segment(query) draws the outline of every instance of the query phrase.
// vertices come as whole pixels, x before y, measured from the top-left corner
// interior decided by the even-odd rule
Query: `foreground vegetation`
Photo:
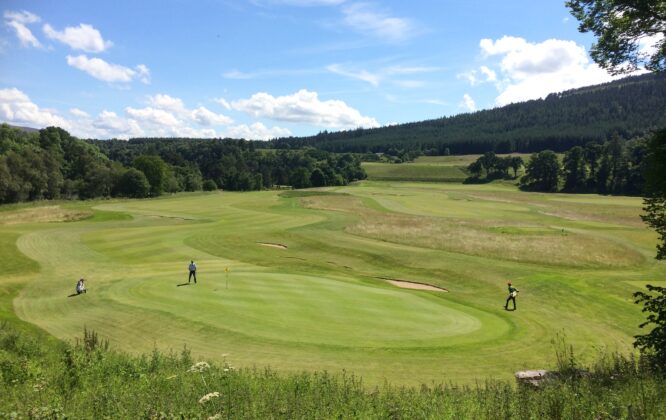
[[[226,363],[220,365],[194,359],[187,347],[176,353],[163,354],[157,351],[141,356],[132,356],[108,350],[108,345],[93,332],[85,331],[83,338],[74,344],[49,342],[35,333],[21,332],[6,323],[0,324],[0,379],[4,388],[0,406],[0,418],[160,418],[390,418],[394,419],[457,418],[493,419],[500,418],[551,419],[574,418],[580,419],[621,418],[661,419],[666,415],[666,379],[647,370],[635,360],[612,355],[600,359],[589,372],[581,375],[572,353],[560,353],[562,374],[537,388],[527,385],[516,386],[512,382],[490,381],[462,387],[450,383],[405,387],[387,384],[369,388],[360,378],[348,373],[305,372],[281,375],[268,368],[236,369]]]

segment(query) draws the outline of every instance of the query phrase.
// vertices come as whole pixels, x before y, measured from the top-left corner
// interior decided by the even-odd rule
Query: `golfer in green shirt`
[[[508,309],[509,300],[513,302],[513,310],[516,310],[516,302],[515,298],[519,290],[514,287],[513,287],[511,282],[508,282],[508,287],[509,295],[506,302],[505,306],[505,310],[509,310]]]

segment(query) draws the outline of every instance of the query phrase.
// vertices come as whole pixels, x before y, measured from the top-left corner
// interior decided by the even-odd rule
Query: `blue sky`
[[[611,76],[593,64],[588,54],[593,36],[579,33],[562,0],[516,1],[451,1],[431,0],[391,1],[319,0],[93,1],[8,1],[1,2],[3,17],[0,38],[0,121],[37,128],[58,124],[76,136],[100,138],[150,136],[237,137],[264,139],[286,135],[310,135],[322,131],[378,126],[436,118],[542,97],[550,93],[611,80]]]

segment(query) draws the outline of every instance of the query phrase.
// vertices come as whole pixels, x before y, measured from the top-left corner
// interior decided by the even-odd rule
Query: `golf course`
[[[628,353],[643,316],[630,295],[648,283],[666,285],[666,264],[654,260],[656,235],[641,222],[641,198],[527,193],[506,182],[482,185],[365,181],[349,186],[293,191],[183,193],[155,199],[39,203],[3,206],[0,217],[3,304],[22,319],[63,340],[74,340],[87,327],[110,341],[112,348],[138,355],[155,349],[178,352],[186,345],[196,357],[227,362],[236,367],[269,367],[282,372],[314,371],[351,372],[370,384],[471,383],[489,378],[509,379],[516,370],[546,368],[554,366],[553,338],[563,335],[582,360],[594,360],[602,351]],[[504,311],[508,280],[519,290],[516,311]],[[442,290],[418,290],[389,279],[437,286]],[[76,296],[73,288],[80,277],[87,278],[88,293]],[[197,284],[187,282],[189,260],[197,262]]]

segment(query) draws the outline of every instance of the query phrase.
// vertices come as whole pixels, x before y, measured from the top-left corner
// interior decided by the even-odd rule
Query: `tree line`
[[[3,123],[0,127],[0,203],[10,203],[43,199],[76,198],[83,199],[118,196],[139,198],[156,196],[172,192],[222,189],[237,191],[257,190],[282,185],[300,188],[340,185],[365,178],[365,172],[361,167],[359,158],[350,154],[334,154],[313,148],[294,151],[255,151],[254,143],[228,139],[137,139],[128,141],[112,140],[108,141],[80,140],[59,127],[50,127],[34,132],[23,131]]]
[[[646,74],[621,79],[609,83],[550,94],[544,99],[533,100],[487,110],[430,120],[370,129],[357,129],[335,132],[324,131],[314,136],[281,138],[271,141],[272,147],[283,149],[295,149],[310,146],[334,152],[375,153],[386,153],[390,150],[417,151],[426,155],[445,155],[447,150],[451,155],[480,154],[490,151],[500,154],[537,152],[548,149],[559,153],[592,142],[600,143],[614,134],[626,140],[644,135],[651,130],[666,124],[666,74]]]
[[[561,161],[553,150],[544,150],[531,156],[525,167],[525,174],[520,181],[521,188],[525,190],[548,192],[591,193],[621,195],[641,195],[644,187],[644,173],[646,169],[646,156],[648,152],[648,142],[644,137],[624,142],[617,136],[613,136],[610,140],[603,143],[590,142],[583,146],[576,146],[566,151]]]

